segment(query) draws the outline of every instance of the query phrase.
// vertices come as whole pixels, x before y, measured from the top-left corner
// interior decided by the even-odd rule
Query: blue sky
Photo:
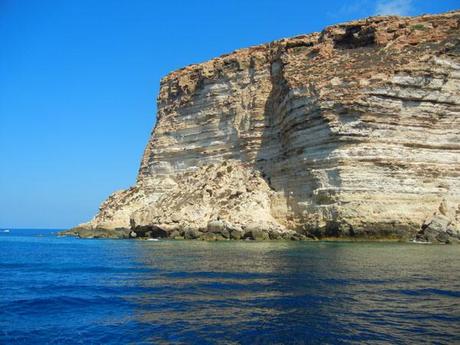
[[[113,191],[127,187],[134,183],[143,150],[155,121],[156,99],[160,78],[171,71],[192,63],[197,63],[236,49],[294,35],[318,31],[327,25],[377,14],[391,13],[405,15],[442,12],[460,8],[460,0],[430,1],[403,0],[387,1],[248,1],[157,1],[127,0],[123,1],[85,0],[66,1],[38,0],[0,0],[0,227],[69,227],[89,219],[96,213],[100,203]]]

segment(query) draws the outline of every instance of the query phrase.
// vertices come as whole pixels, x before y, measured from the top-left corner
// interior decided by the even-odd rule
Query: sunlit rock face
[[[205,233],[210,222],[219,221],[243,233],[249,227],[282,233],[294,230],[308,236],[336,237],[346,236],[411,238],[432,215],[441,213],[448,218],[446,226],[458,230],[460,213],[460,11],[437,15],[414,17],[375,17],[329,27],[320,33],[300,36],[236,51],[201,64],[188,66],[163,78],[158,99],[157,123],[145,150],[136,185],[130,189],[113,194],[102,206],[97,216],[81,228],[100,229],[158,227],[182,236],[188,228]]]

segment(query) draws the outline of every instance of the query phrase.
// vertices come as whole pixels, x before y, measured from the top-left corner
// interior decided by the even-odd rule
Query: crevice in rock
[[[137,237],[161,238],[167,238],[168,236],[168,231],[165,230],[158,226],[154,225],[147,225],[145,226],[137,226],[132,229],[136,233]]]

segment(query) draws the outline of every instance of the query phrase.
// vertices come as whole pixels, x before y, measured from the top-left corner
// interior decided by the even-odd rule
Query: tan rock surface
[[[236,51],[201,64],[188,66],[163,78],[158,99],[157,123],[145,150],[136,185],[130,189],[113,194],[101,207],[97,217],[80,227],[88,229],[106,229],[156,226],[172,231],[190,228],[205,231],[209,222],[219,220],[243,229],[256,222],[259,227],[283,232],[289,230],[317,236],[411,237],[444,205],[444,213],[458,229],[460,195],[460,11],[417,17],[375,17],[329,27],[322,32],[295,37]]]

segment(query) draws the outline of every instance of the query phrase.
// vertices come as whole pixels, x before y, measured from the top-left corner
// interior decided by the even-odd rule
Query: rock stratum
[[[414,17],[374,17],[328,27],[321,32],[284,39],[241,50],[173,72],[162,79],[158,102],[157,122],[144,153],[135,186],[113,194],[101,205],[99,213],[91,221],[66,232],[84,237],[154,237],[220,239],[334,238],[407,239],[446,243],[458,241],[460,234],[460,10],[443,14]]]

